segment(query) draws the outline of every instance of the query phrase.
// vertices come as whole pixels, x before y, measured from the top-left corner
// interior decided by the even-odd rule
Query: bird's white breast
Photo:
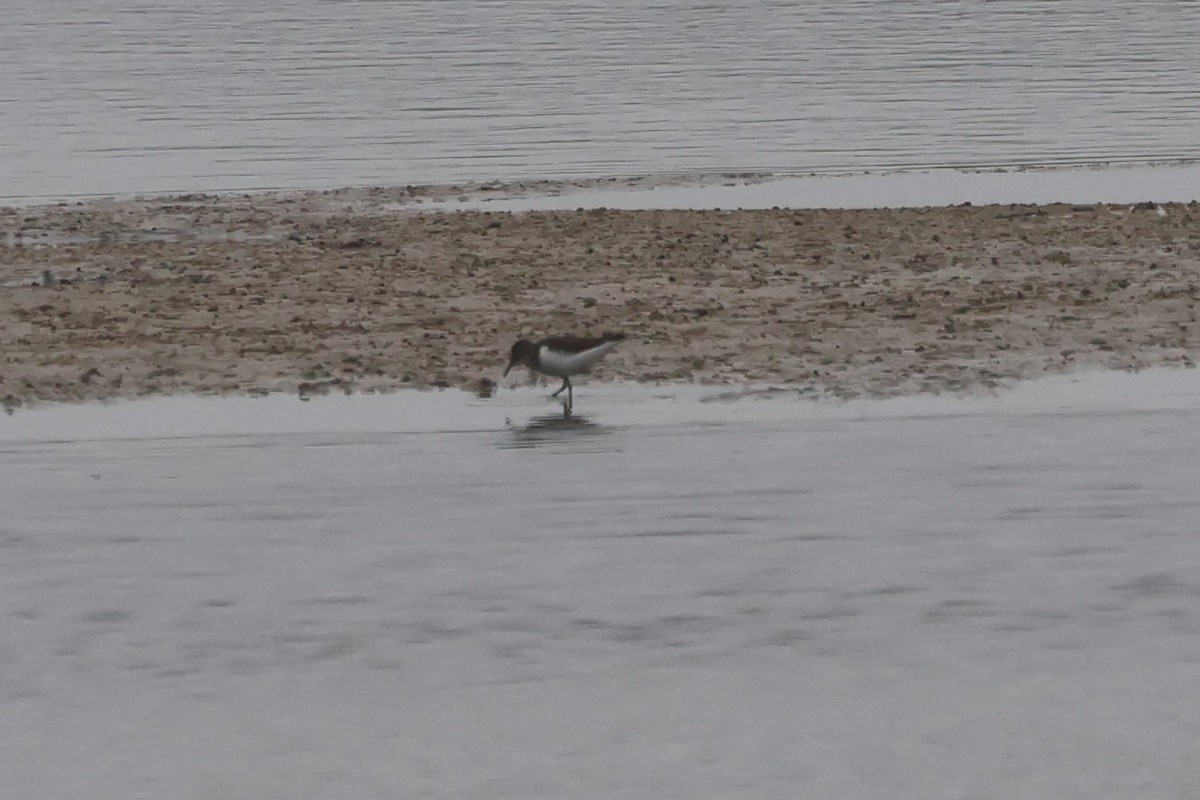
[[[566,377],[587,371],[616,347],[619,342],[615,341],[610,341],[576,353],[565,353],[542,346],[539,351],[540,372],[555,377]]]

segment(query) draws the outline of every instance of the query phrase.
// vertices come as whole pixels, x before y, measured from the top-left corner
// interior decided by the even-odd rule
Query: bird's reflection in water
[[[574,450],[613,450],[617,449],[608,438],[613,431],[607,427],[596,424],[583,416],[563,413],[534,417],[523,425],[517,425],[510,419],[505,422],[511,437],[501,442],[500,446],[506,448],[531,448],[543,446],[559,446]]]

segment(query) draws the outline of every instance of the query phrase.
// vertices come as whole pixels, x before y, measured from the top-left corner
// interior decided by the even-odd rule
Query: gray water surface
[[[438,182],[537,176],[650,174],[738,170],[793,172],[941,166],[1046,165],[1196,159],[1200,116],[1200,16],[1191,3],[1144,0],[1119,4],[1061,0],[792,3],[749,0],[721,4],[577,0],[554,3],[493,1],[342,2],[327,0],[132,4],[105,0],[7,3],[0,38],[5,78],[0,87],[0,186],[7,197]]]
[[[736,400],[685,392],[584,388],[576,399],[583,417],[565,421],[533,388],[477,402],[457,393],[317,400],[151,401],[136,432],[137,403],[64,412],[57,437],[45,435],[57,411],[20,411],[4,420],[0,477],[5,513],[0,523],[0,773],[30,797],[226,796],[763,797],[804,786],[820,797],[1186,797],[1200,788],[1195,731],[1200,660],[1200,492],[1200,386],[1188,371],[1048,382],[1001,398],[828,405],[782,397]]]

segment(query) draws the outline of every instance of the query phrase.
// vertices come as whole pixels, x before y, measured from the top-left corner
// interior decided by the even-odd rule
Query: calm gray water
[[[332,0],[131,4],[114,0],[10,0],[0,29],[0,185],[10,198],[149,191],[415,183],[538,176],[635,174],[730,170],[823,171],[922,166],[1135,162],[1199,158],[1200,100],[1200,16],[1193,3],[1141,0],[1118,4],[1055,0],[794,3],[753,0],[719,3],[638,0],[339,2]]]
[[[320,399],[176,400],[18,412],[0,419],[0,788],[6,799],[172,797],[750,798],[790,796],[892,798],[1192,798],[1200,788],[1197,743],[1200,611],[1199,381],[1194,370],[1049,382],[1000,398],[958,402],[925,398],[835,406],[781,399],[698,403],[693,392],[584,386],[576,399],[587,421],[563,423],[538,388],[504,392],[487,402],[456,393]]]

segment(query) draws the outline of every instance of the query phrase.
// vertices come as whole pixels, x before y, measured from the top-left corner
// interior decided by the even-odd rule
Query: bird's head
[[[510,360],[503,374],[506,377],[514,366],[522,365],[529,366],[533,363],[537,352],[536,346],[532,342],[523,339],[516,342],[511,349]]]

